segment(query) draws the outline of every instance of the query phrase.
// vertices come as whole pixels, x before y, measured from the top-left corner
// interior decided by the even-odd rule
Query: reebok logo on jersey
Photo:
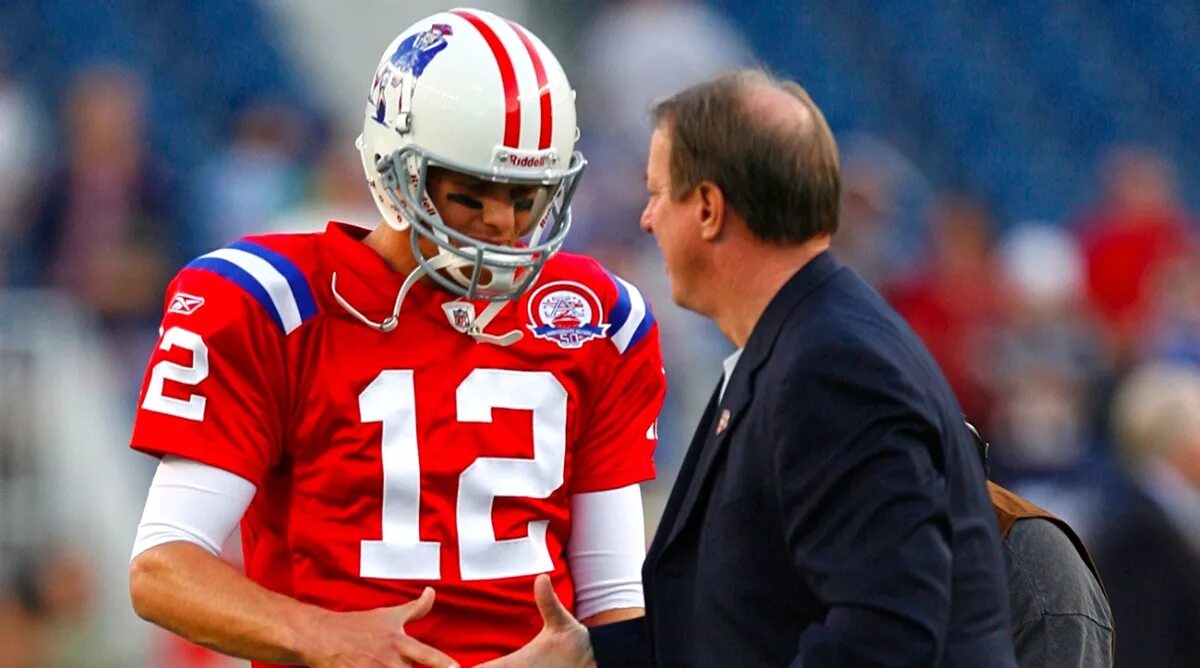
[[[183,315],[190,315],[200,308],[205,302],[204,298],[180,292],[177,292],[172,298],[168,309],[168,313],[177,313]]]

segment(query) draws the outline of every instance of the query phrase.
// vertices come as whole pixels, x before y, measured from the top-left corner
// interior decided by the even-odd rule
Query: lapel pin
[[[716,427],[716,435],[722,434],[726,429],[728,427],[731,416],[729,409],[723,409]]]

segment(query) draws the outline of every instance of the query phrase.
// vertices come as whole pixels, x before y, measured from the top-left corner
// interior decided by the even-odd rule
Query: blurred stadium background
[[[578,195],[572,244],[644,288],[661,321],[672,389],[661,426],[660,473],[647,505],[650,527],[728,346],[708,323],[671,305],[656,249],[638,229],[649,101],[724,67],[761,62],[800,81],[824,110],[841,143],[845,181],[840,257],[872,281],[924,337],[956,389],[965,411],[992,441],[992,476],[1070,520],[1084,534],[1109,582],[1122,643],[1200,643],[1200,226],[1200,11],[1192,0],[1088,0],[1039,2],[902,0],[577,1],[481,0],[475,4],[525,23],[557,51],[579,93],[581,146],[591,163]],[[354,146],[371,73],[384,46],[410,21],[451,5],[427,0],[167,0],[0,0],[0,666],[236,666],[153,630],[133,617],[127,601],[125,564],[154,462],[126,450],[138,385],[155,336],[165,282],[189,258],[250,232],[321,229],[328,218],[375,225]]]

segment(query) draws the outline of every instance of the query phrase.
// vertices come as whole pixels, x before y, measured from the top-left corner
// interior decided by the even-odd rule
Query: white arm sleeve
[[[568,545],[567,558],[576,590],[576,617],[581,620],[609,609],[644,607],[641,567],[645,557],[645,528],[640,487],[635,484],[618,489],[572,495],[571,500],[572,527]]]
[[[255,485],[247,480],[225,470],[185,458],[165,456],[157,469],[150,487],[142,518],[137,531],[131,559],[152,547],[174,541],[192,542],[215,555],[220,555],[221,547],[237,526],[257,491]]]

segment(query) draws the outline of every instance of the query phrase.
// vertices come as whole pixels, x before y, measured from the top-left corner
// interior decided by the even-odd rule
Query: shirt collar
[[[718,400],[722,400],[730,379],[745,348],[739,348],[723,360],[724,375],[723,373],[721,391]]]

